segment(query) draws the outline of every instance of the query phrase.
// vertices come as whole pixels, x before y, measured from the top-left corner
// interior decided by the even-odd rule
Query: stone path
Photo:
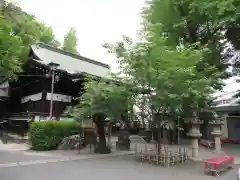
[[[116,151],[110,154],[79,154],[75,151],[60,151],[38,152],[27,150],[27,146],[15,144],[3,144],[0,148],[0,168],[1,180],[30,180],[33,176],[35,180],[41,179],[50,180],[54,179],[63,180],[67,179],[72,180],[81,178],[88,179],[102,179],[107,180],[113,179],[120,180],[124,179],[141,180],[149,179],[156,180],[160,178],[163,179],[173,180],[177,179],[182,180],[192,177],[196,180],[215,180],[213,177],[204,175],[203,170],[203,162],[190,162],[167,169],[160,167],[138,162],[133,159],[133,151]],[[236,179],[236,169],[234,169],[222,175],[219,179],[225,180]],[[214,155],[211,150],[201,147],[200,150],[200,155],[205,157]],[[233,153],[239,151],[235,150],[227,152]],[[176,148],[180,146],[172,146],[172,148]],[[89,173],[89,168],[93,173]],[[192,152],[190,148],[188,152]]]
[[[9,143],[7,144],[0,144],[0,151],[24,151],[29,149],[29,146],[26,144]]]
[[[189,162],[185,164],[170,168],[164,168],[134,161],[131,156],[117,156],[119,157],[100,158],[96,158],[88,160],[77,161],[73,161],[50,163],[41,163],[33,165],[24,165],[16,166],[12,167],[0,168],[1,180],[32,180],[34,176],[34,180],[51,180],[55,179],[60,180],[76,180],[83,179],[92,180],[96,179],[103,180],[123,180],[127,179],[136,180],[144,180],[148,179],[155,180],[163,179],[170,180],[183,180],[191,178],[194,178],[194,180],[214,180],[215,178],[210,176],[204,175],[202,165],[201,163],[193,163]],[[235,169],[230,172],[222,175],[219,179],[223,180],[227,180],[236,179]]]
[[[118,156],[134,154],[133,153],[132,151],[120,151],[118,152],[114,152],[110,154],[97,154],[83,155],[79,155],[73,154],[66,156],[66,155],[50,153],[26,153],[28,152],[9,153],[6,157],[6,152],[0,152],[0,168],[12,167],[21,166],[25,166],[39,164],[53,163],[60,162],[64,162],[80,160],[84,160],[100,158],[114,157]]]

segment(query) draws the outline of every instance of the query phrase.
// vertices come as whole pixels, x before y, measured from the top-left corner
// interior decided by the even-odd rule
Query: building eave
[[[92,64],[93,64],[104,67],[110,69],[110,66],[108,64],[102,63],[98,61],[92,59],[79,55],[68,52],[59,48],[57,48],[47,44],[39,42],[40,43],[34,44],[36,45],[43,48],[59,53],[63,55],[66,55],[74,58],[77,59],[88,62]],[[33,46],[32,44],[31,49]]]
[[[228,105],[224,106],[220,106],[214,107],[212,108],[217,112],[224,112],[228,113],[235,112],[240,112],[240,105]]]
[[[50,63],[53,63],[58,64],[57,71],[64,71],[68,73],[69,75],[88,74],[94,76],[103,78],[104,77],[108,76],[111,72],[109,65],[99,62],[90,59],[85,57],[66,52],[60,49],[52,47],[48,45],[40,43],[39,43],[32,45],[31,48],[29,55],[34,61],[45,66],[46,67],[48,67]]]

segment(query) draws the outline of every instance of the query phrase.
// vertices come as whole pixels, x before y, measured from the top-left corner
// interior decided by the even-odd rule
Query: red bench
[[[220,174],[218,173],[225,171],[230,168],[232,168],[232,167],[234,163],[234,158],[235,160],[234,156],[215,156],[217,157],[210,158],[204,161],[204,168],[206,172],[210,173],[215,176],[218,175]]]
[[[206,147],[210,148],[214,148],[214,142],[210,141],[211,140],[200,139],[200,144]]]

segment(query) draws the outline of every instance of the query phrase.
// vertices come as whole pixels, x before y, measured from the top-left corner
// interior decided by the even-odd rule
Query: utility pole
[[[51,95],[50,106],[50,110],[49,114],[50,120],[52,120],[53,106],[53,97],[54,89],[55,75],[55,70],[51,70]]]
[[[50,103],[49,118],[51,120],[53,120],[53,100],[54,90],[55,76],[55,72],[57,68],[57,67],[60,65],[52,62],[48,64],[50,68],[51,72],[51,98]]]

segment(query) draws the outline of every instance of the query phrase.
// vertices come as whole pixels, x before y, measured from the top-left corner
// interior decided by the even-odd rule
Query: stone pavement
[[[0,164],[4,162],[1,161],[1,152],[21,152],[24,157],[26,157],[26,161],[30,161],[34,160],[33,161],[28,163],[43,163],[44,160],[49,161],[56,161],[56,159],[59,159],[59,161],[67,161],[75,159],[77,160],[81,159],[85,159],[94,158],[100,155],[92,153],[90,153],[88,148],[81,150],[80,155],[78,151],[58,151],[38,152],[30,150],[28,150],[29,148],[30,147],[26,144],[15,144],[17,143],[2,144],[0,140]],[[223,155],[227,154],[236,156],[235,164],[239,164],[240,166],[240,145],[230,145],[227,144],[223,146],[223,150],[225,150],[221,153],[216,153],[214,152],[210,149],[200,146],[199,149],[199,160],[201,161],[210,157],[211,157],[215,156],[219,154]],[[110,156],[114,156],[118,154],[132,154],[133,152],[134,151],[121,152],[123,151],[117,152],[116,150],[114,146],[114,145],[116,141],[116,137],[112,137],[113,151],[114,151],[112,154],[104,155],[104,157]],[[187,141],[181,145],[174,145],[168,146],[173,150],[177,151],[179,147],[183,147],[187,148],[188,152],[188,155],[191,156],[191,147]],[[25,163],[24,158],[20,158],[20,160],[15,162],[17,163],[21,161]],[[150,144],[147,148],[155,148],[155,146]],[[144,145],[140,145],[143,150],[146,146]],[[132,144],[130,148],[134,149],[134,144]]]
[[[87,160],[75,161],[59,162],[53,163],[37,164],[29,166],[19,166],[0,168],[0,174],[1,180],[43,180],[51,180],[55,179],[60,180],[76,180],[83,179],[92,180],[96,179],[103,180],[123,180],[127,179],[136,180],[145,180],[149,179],[154,180],[164,179],[169,180],[185,180],[190,178],[194,178],[194,180],[214,180],[215,178],[210,176],[204,175],[202,165],[201,163],[196,163],[188,162],[188,163],[170,168],[164,168],[134,161],[132,156],[119,156],[117,157],[102,158],[98,158]],[[235,169],[227,173],[222,175],[219,179],[223,180],[227,180],[236,179],[236,171]]]
[[[3,151],[1,152],[0,153],[0,168],[12,167],[21,166],[25,166],[39,164],[53,163],[60,162],[64,162],[82,160],[97,159],[101,158],[114,157],[133,154],[133,152],[131,151],[122,151],[114,152],[110,154],[77,154],[71,151],[67,152],[58,151],[52,152],[25,152],[23,151],[19,152],[15,152]]]
[[[49,180],[55,179],[62,180],[76,180],[81,178],[88,179],[112,180],[113,178],[116,180],[130,179],[135,180],[145,180],[147,179],[156,180],[160,178],[169,180],[173,180],[177,179],[182,180],[193,176],[195,180],[212,180],[216,178],[209,176],[203,174],[203,162],[188,162],[184,164],[175,166],[167,169],[157,166],[150,165],[146,163],[139,163],[134,160],[132,155],[133,151],[115,151],[110,154],[77,153],[76,151],[60,151],[38,152],[33,151],[24,149],[23,145],[11,144],[3,145],[4,149],[0,147],[0,180],[33,180],[31,179],[38,180],[42,179]],[[236,179],[237,169],[234,169],[224,174],[218,179],[227,180]],[[205,157],[214,155],[211,150],[200,146],[200,156]],[[229,153],[237,154],[238,149],[234,150],[232,148],[224,148]],[[172,148],[182,147],[180,146],[172,146]],[[186,146],[181,146],[184,147],[190,147]]]
[[[7,144],[0,144],[0,151],[24,151],[29,149],[29,146],[26,144],[9,143]]]
[[[0,143],[0,168],[7,167],[24,166],[36,164],[42,164],[60,162],[72,161],[98,158],[113,157],[123,155],[133,154],[133,151],[118,151],[114,150],[113,153],[109,154],[98,154],[90,153],[89,149],[85,148],[79,155],[79,151],[63,151],[59,150],[51,151],[39,152],[31,150],[29,150],[29,146],[26,144],[18,144],[14,143],[4,144]]]

